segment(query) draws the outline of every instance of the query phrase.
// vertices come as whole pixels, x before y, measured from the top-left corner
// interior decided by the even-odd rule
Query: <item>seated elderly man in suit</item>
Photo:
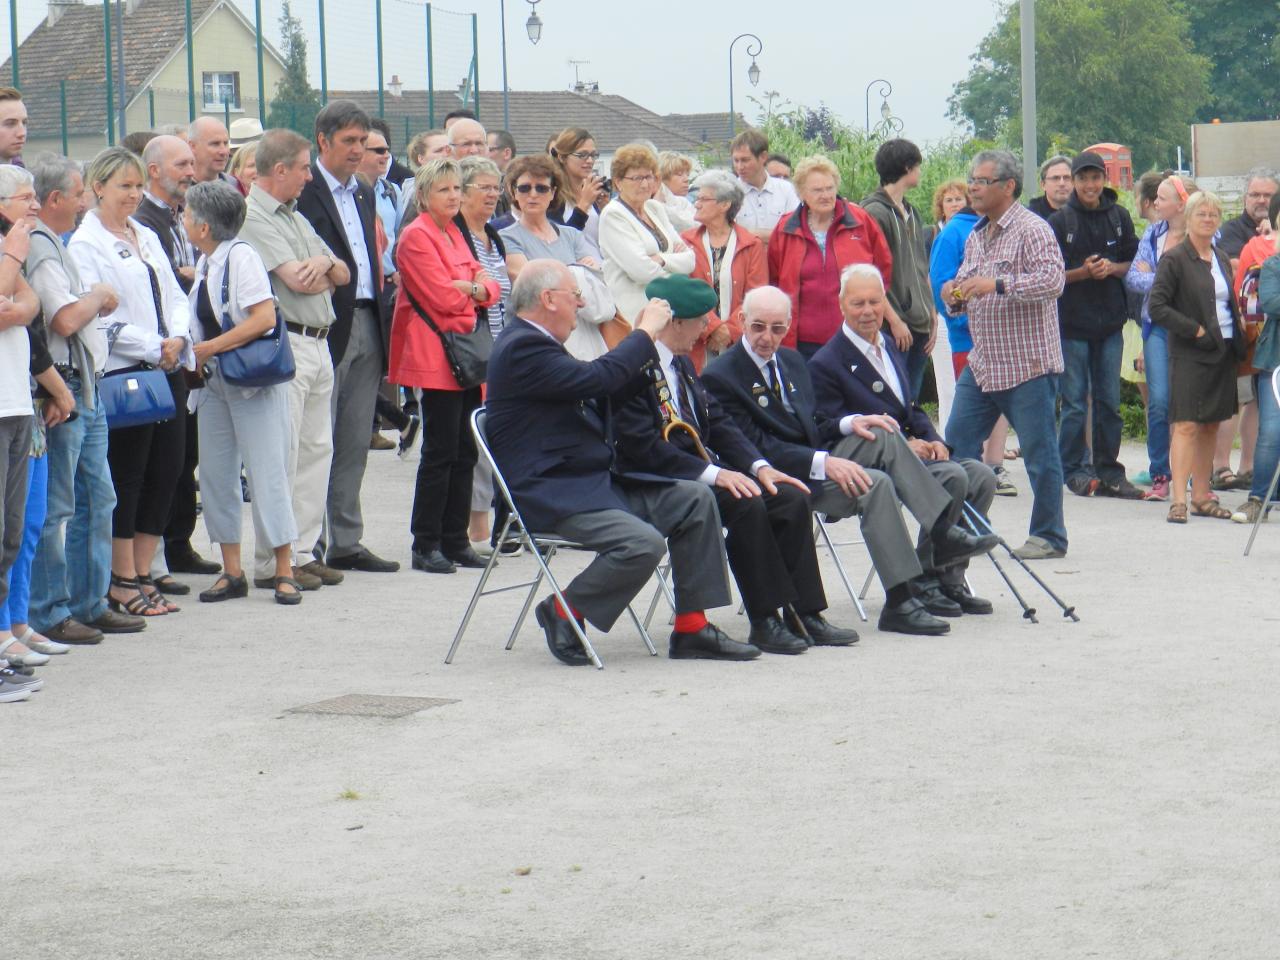
[[[701,380],[766,459],[792,475],[807,477],[812,490],[810,507],[830,517],[841,518],[860,513],[863,536],[887,596],[879,621],[880,630],[934,636],[948,632],[950,626],[931,615],[927,607],[938,587],[913,596],[913,582],[920,582],[924,572],[903,520],[898,498],[940,545],[936,562],[959,562],[995,545],[995,538],[976,538],[946,520],[953,500],[909,447],[891,416],[849,414],[837,420],[816,415],[813,387],[802,355],[780,345],[790,326],[791,299],[784,291],[766,285],[749,292],[744,301],[744,337],[705,368]]]
[[[636,329],[611,352],[589,363],[573,359],[562,345],[572,331],[583,299],[571,272],[556,260],[533,260],[524,267],[512,290],[513,318],[497,339],[488,367],[487,432],[490,447],[527,525],[541,533],[555,533],[597,552],[595,560],[562,591],[570,607],[566,612],[552,595],[537,605],[536,614],[552,654],[568,665],[590,662],[567,618],[572,616],[607,632],[646,582],[669,549],[677,613],[669,649],[670,658],[749,660],[761,655],[757,647],[735,641],[707,621],[704,610],[731,603],[719,518],[711,492],[697,483],[670,480],[645,473],[622,474],[615,463],[610,396],[657,363],[653,340],[667,324],[672,312],[668,304],[652,299],[637,318]]]
[[[845,320],[839,331],[809,359],[809,371],[815,390],[819,416],[835,419],[852,413],[889,415],[897,421],[908,445],[953,498],[945,520],[953,526],[960,520],[966,500],[985,515],[994,496],[996,480],[992,469],[975,460],[950,460],[950,450],[910,392],[904,361],[894,342],[882,334],[886,303],[882,277],[876,269],[857,263],[845,269],[841,277],[840,307]],[[935,613],[943,612],[943,602],[950,601],[950,615],[991,612],[990,602],[972,595],[964,583],[965,562],[948,565],[944,562],[947,547],[923,527],[918,551],[925,571],[938,571],[939,588],[925,604]]]
[[[689,356],[717,302],[713,289],[704,282],[675,274],[650,282],[645,295],[667,299],[675,313],[672,322],[655,337],[658,361],[614,399],[618,408],[616,444],[623,467],[701,483],[713,491],[727,535],[725,548],[751,624],[749,642],[767,653],[798,654],[813,645],[846,646],[858,640],[856,632],[832,626],[821,615],[827,604],[818,567],[807,500],[808,488],[800,481],[773,468],[699,382]]]

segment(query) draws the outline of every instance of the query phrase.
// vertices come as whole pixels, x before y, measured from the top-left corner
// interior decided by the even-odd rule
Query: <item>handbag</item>
[[[218,368],[227,383],[242,387],[264,387],[288,382],[295,377],[296,367],[284,321],[278,302],[273,299],[275,324],[272,330],[238,347],[218,354]],[[222,280],[221,294],[223,307],[221,325],[224,333],[233,329],[229,306],[230,250]]]
[[[452,374],[461,389],[469,389],[483,384],[487,377],[487,366],[494,344],[493,335],[487,322],[482,323],[477,315],[475,328],[467,333],[443,332],[420,306],[405,284],[401,284],[400,292],[406,296],[412,308],[439,338]]]
[[[175,400],[165,372],[145,363],[107,372],[99,381],[99,394],[109,429],[129,428],[172,419],[176,413]]]

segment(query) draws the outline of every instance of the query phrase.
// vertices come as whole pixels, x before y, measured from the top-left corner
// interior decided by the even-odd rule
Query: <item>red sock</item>
[[[559,599],[557,597],[554,604],[557,615],[562,619],[569,619],[569,614],[566,613]],[[575,619],[582,619],[581,613],[570,605],[570,609]]]
[[[703,610],[685,613],[678,613],[675,618],[674,632],[685,633],[691,633],[699,631],[709,624]]]

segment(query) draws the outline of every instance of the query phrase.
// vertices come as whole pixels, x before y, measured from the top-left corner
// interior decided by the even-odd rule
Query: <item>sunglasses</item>
[[[754,335],[760,335],[767,331],[777,337],[781,337],[785,335],[789,327],[789,324],[766,324],[762,322],[752,321],[746,325],[747,330]]]
[[[519,183],[515,188],[518,193],[527,194],[531,192],[535,192],[540,195],[551,193],[553,189],[552,185],[544,183],[533,184],[527,183]]]
[[[390,152],[390,148],[386,146],[380,147],[366,147],[367,150],[378,155],[385,155]]]

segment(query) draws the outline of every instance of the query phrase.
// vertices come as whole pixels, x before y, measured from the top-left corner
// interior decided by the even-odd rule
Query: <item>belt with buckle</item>
[[[363,298],[361,299],[355,299],[353,306],[356,308],[360,308],[373,310],[376,309],[376,301],[373,299]]]
[[[326,340],[331,329],[327,327],[317,327],[286,320],[285,325],[288,331],[304,336],[320,340]]]

